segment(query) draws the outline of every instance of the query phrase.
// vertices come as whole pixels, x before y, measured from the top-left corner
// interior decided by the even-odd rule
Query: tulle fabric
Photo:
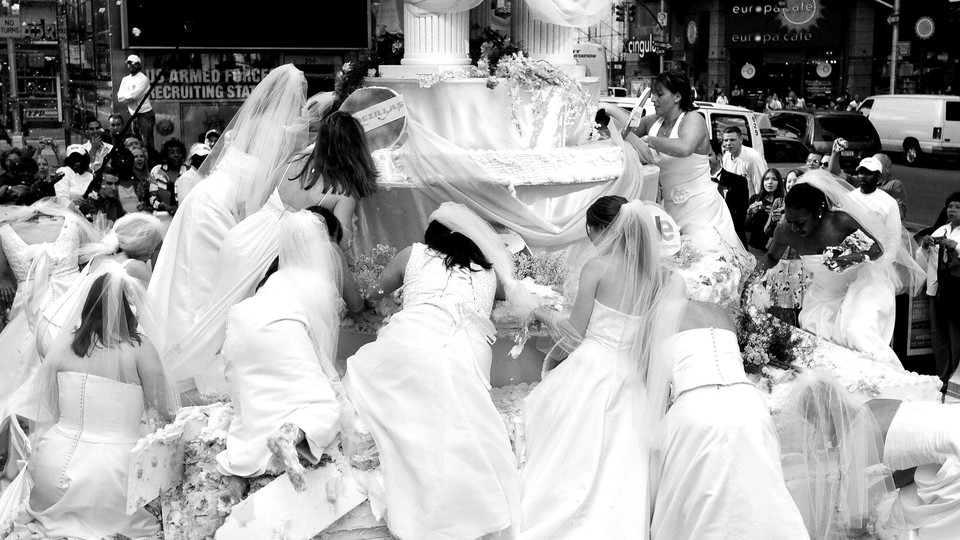
[[[404,3],[416,9],[413,11],[421,16],[433,13],[440,14],[446,14],[463,12],[473,8],[480,4],[482,0],[408,0]]]
[[[593,26],[609,16],[611,4],[609,0],[526,0],[526,4],[535,17],[545,22],[567,27],[582,28]]]
[[[828,371],[806,370],[799,374],[789,395],[785,401],[777,422],[781,440],[781,454],[788,487],[802,515],[811,538],[828,538],[833,535],[866,530],[872,519],[876,517],[878,505],[894,488],[891,472],[881,461],[884,444],[880,428],[870,411],[841,386]]]

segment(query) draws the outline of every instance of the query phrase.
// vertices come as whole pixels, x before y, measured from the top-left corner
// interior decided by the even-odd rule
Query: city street
[[[947,196],[956,191],[960,191],[960,163],[953,161],[938,160],[933,162],[927,162],[920,167],[911,167],[898,160],[894,163],[893,178],[901,180],[907,191],[907,208],[905,224],[908,228],[915,231],[933,224],[942,209]]]

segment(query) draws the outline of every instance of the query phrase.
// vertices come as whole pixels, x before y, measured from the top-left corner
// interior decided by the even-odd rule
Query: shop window
[[[947,101],[946,104],[945,121],[960,121],[960,101]]]
[[[711,121],[711,128],[713,132],[713,138],[716,140],[722,140],[724,131],[730,127],[736,127],[740,129],[743,135],[743,143],[745,146],[752,147],[751,131],[746,117],[741,115],[725,114],[714,114],[710,115]]]

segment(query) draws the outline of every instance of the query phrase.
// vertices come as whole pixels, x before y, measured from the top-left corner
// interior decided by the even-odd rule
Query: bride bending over
[[[895,321],[894,297],[898,289],[922,283],[924,274],[891,231],[853,198],[847,196],[853,188],[841,180],[823,171],[805,173],[786,196],[784,220],[775,230],[767,254],[758,260],[757,271],[764,272],[775,265],[788,247],[794,248],[800,256],[804,266],[814,277],[803,298],[799,321],[801,327],[823,338],[870,355],[879,361],[903,370],[899,359],[890,347]],[[846,242],[854,246],[848,253],[835,257],[827,255],[828,249]],[[863,239],[853,245],[856,238]]]
[[[399,252],[367,292],[369,298],[378,299],[403,286],[403,309],[381,330],[375,342],[364,346],[348,360],[344,385],[362,423],[368,427],[381,456],[388,528],[401,539],[428,538],[476,539],[488,535],[513,539],[520,527],[520,489],[515,460],[504,425],[490,397],[491,346],[495,331],[490,317],[499,282],[507,291],[508,302],[519,299],[509,254],[491,227],[463,205],[445,202],[430,217],[423,241]]]
[[[52,537],[85,538],[121,535],[132,538],[153,537],[161,531],[157,519],[144,508],[127,515],[126,493],[129,453],[139,440],[141,420],[146,408],[157,412],[161,420],[170,420],[176,413],[176,396],[164,373],[156,351],[148,339],[137,332],[137,312],[142,312],[142,286],[115,262],[105,262],[81,296],[82,300],[68,319],[68,328],[77,330],[60,333],[37,378],[38,428],[31,434],[33,451],[26,470],[33,484],[26,511],[17,521],[14,538]]]
[[[304,470],[299,461],[299,455],[312,464],[318,463],[325,447],[333,441],[339,430],[341,387],[334,364],[342,303],[341,291],[342,267],[341,255],[321,218],[308,210],[286,215],[282,225],[278,270],[268,276],[256,295],[237,304],[230,311],[222,354],[225,360],[229,392],[236,409],[226,440],[226,449],[217,456],[221,472],[240,477],[251,477],[287,470],[296,489],[302,491]]]
[[[663,205],[685,235],[693,235],[698,248],[709,250],[716,250],[716,234],[736,253],[745,250],[737,234],[728,208],[715,183],[711,180],[709,160],[710,146],[706,120],[695,111],[690,82],[686,74],[676,69],[659,74],[653,81],[651,96],[656,114],[643,117],[635,130],[630,125],[624,139],[637,149],[644,161],[653,162],[660,167],[659,179],[662,191]]]

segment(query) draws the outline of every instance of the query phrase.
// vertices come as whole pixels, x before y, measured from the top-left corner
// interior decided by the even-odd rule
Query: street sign
[[[660,26],[666,26],[668,21],[668,16],[666,12],[665,12],[660,11],[657,15],[657,20]]]
[[[886,21],[889,26],[890,25],[898,23],[900,18],[899,15],[891,15],[886,18]]]
[[[21,21],[20,17],[0,17],[0,38],[6,38],[19,39],[23,37],[23,33]]]
[[[903,57],[910,56],[911,52],[911,41],[898,41],[898,52],[899,56]]]

